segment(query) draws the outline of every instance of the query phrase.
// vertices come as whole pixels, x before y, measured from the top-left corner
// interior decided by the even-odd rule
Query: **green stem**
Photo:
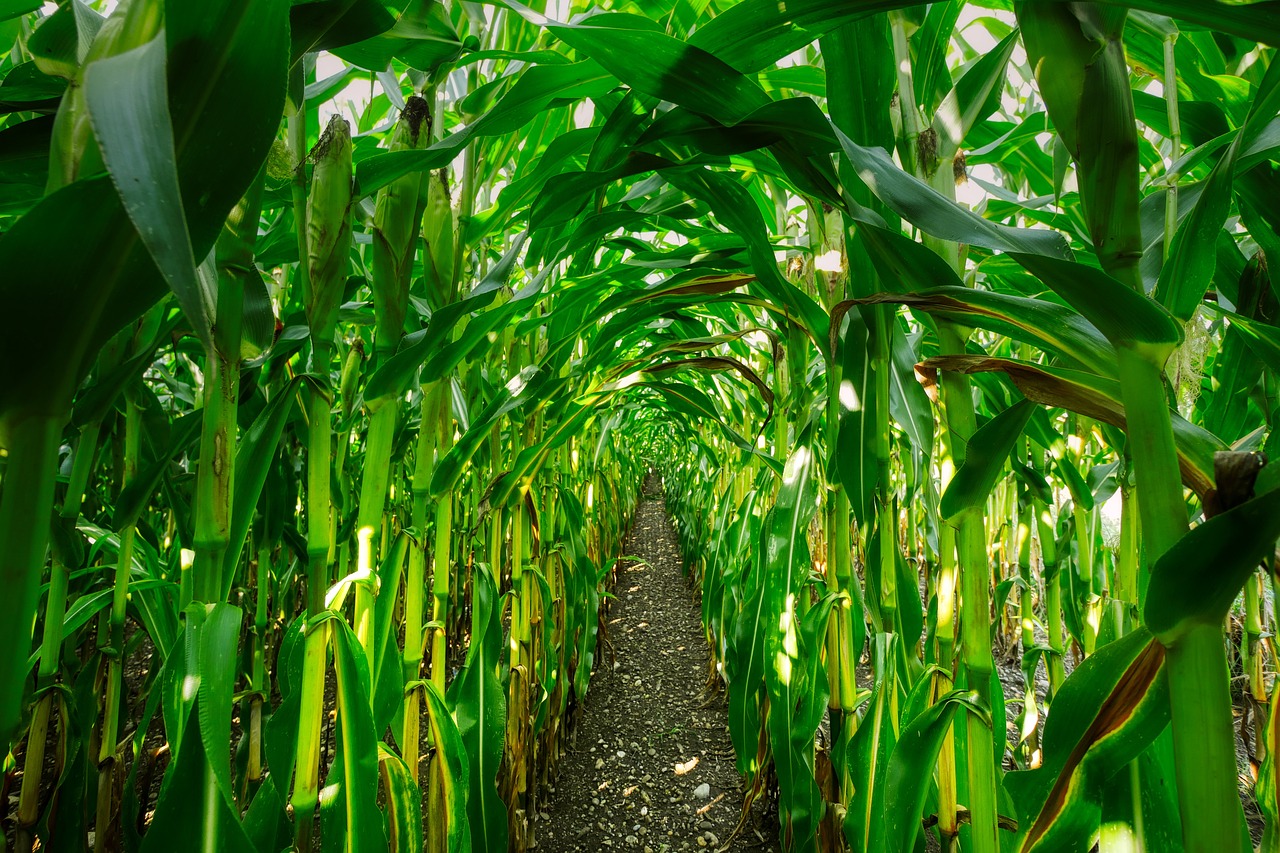
[[[195,557],[193,585],[196,601],[212,603],[223,598],[223,565],[230,538],[231,498],[234,488],[235,453],[240,369],[240,338],[244,292],[242,282],[235,276],[222,276],[219,285],[215,339],[207,350],[201,446],[197,472],[194,531]]]
[[[387,401],[373,413],[368,430],[357,524],[360,546],[355,584],[354,631],[369,660],[373,660],[374,601],[377,579],[373,569],[373,540],[381,538],[389,481],[398,407],[395,401]]]
[[[1166,650],[1166,654],[1179,807],[1183,820],[1183,840],[1186,853],[1230,853],[1241,849],[1241,805],[1236,787],[1237,773],[1228,671],[1220,625],[1197,624]]]
[[[332,500],[331,495],[331,444],[330,399],[328,392],[329,350],[316,345],[313,356],[314,362],[313,369],[322,385],[311,389],[308,404],[307,504],[308,592],[307,614],[312,618],[326,609],[325,601],[329,580],[329,557],[332,546],[331,529]]]
[[[1122,394],[1126,412],[1129,449],[1133,459],[1136,484],[1140,498],[1138,505],[1147,560],[1152,565],[1187,532],[1188,520],[1179,467],[1159,359],[1127,347],[1119,347],[1117,351]]]
[[[990,708],[989,692],[994,663],[991,650],[990,621],[991,568],[986,551],[985,522],[979,509],[972,509],[961,514],[956,528],[961,600],[960,626],[961,656],[968,687],[986,698]],[[998,849],[996,794],[999,788],[992,744],[993,734],[989,723],[976,713],[966,713],[966,756],[972,836],[975,847],[981,853],[995,853]],[[977,429],[968,376],[946,371],[942,376],[942,387],[949,440],[956,468],[963,464],[968,440]],[[950,323],[939,323],[942,352],[964,352],[964,339]]]
[[[1048,506],[1037,500],[1038,517],[1037,527],[1043,566],[1043,576],[1045,587],[1045,616],[1048,644],[1052,652],[1047,665],[1049,686],[1047,698],[1051,701],[1066,679],[1064,662],[1065,648],[1064,642],[1061,573],[1058,565],[1054,522]]]
[[[453,523],[453,493],[439,496],[435,511],[434,552],[432,562],[432,621],[434,625],[432,636],[431,677],[433,683],[443,692],[445,685],[447,625],[451,567],[450,551]],[[449,381],[445,381],[439,384],[437,420],[437,459],[442,458],[453,445],[452,395]]]
[[[99,771],[95,840],[95,851],[109,850],[116,833],[112,827],[114,806],[114,781],[119,743],[119,710],[123,688],[124,633],[136,530],[132,523],[119,531],[119,547],[104,655],[107,661],[106,697],[104,702],[98,763]],[[123,485],[127,486],[137,474],[141,431],[141,412],[136,402],[131,398],[126,403],[124,468]]]

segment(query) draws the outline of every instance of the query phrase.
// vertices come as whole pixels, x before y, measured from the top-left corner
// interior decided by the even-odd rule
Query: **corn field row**
[[[0,415],[0,851],[523,851],[537,846],[532,818],[589,701],[590,675],[607,640],[611,580],[646,472],[660,469],[713,656],[707,688],[726,705],[746,820],[765,803],[788,851],[1280,851],[1275,545],[1280,533],[1280,294],[1267,265],[1280,255],[1280,10],[1277,0],[949,0],[635,0],[613,3],[434,0],[0,0]]]

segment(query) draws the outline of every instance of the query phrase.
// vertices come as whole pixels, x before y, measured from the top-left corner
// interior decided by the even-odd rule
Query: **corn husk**
[[[306,312],[313,342],[328,341],[332,339],[342,298],[348,267],[351,242],[350,208],[352,199],[352,146],[349,126],[345,119],[335,115],[330,121],[312,154],[315,165],[307,207],[308,285],[304,295]]]

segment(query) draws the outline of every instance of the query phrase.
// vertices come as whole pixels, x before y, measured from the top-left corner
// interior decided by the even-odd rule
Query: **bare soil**
[[[695,595],[683,571],[678,542],[663,504],[660,482],[652,475],[646,484],[624,549],[630,558],[618,572],[616,596],[606,627],[615,657],[603,646],[572,747],[560,760],[555,783],[535,824],[536,849],[550,853],[620,849],[658,853],[687,850],[778,851],[776,822],[758,805],[735,837],[745,792],[735,766],[723,694],[708,691],[709,651]]]

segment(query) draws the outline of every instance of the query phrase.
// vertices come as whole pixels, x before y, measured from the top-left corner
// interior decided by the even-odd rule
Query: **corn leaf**
[[[957,471],[942,496],[939,509],[944,518],[952,520],[965,511],[980,511],[1004,468],[1005,463],[1016,441],[1022,434],[1035,408],[1033,400],[1025,399],[1004,410],[978,429],[968,442],[963,464]]]
[[[1054,699],[1054,710],[1044,727],[1044,762],[1039,769],[1006,774],[1005,786],[1017,809],[1019,851],[1066,851],[1084,848],[1099,824],[1101,787],[1113,774],[1140,754],[1168,724],[1169,713],[1163,649],[1146,629],[1140,629],[1100,649],[1077,668]]]
[[[1195,528],[1158,560],[1153,568],[1144,609],[1144,619],[1151,631],[1166,645],[1172,644],[1194,624],[1220,624],[1248,578],[1264,558],[1273,553],[1275,542],[1280,535],[1280,488],[1214,516]]]

